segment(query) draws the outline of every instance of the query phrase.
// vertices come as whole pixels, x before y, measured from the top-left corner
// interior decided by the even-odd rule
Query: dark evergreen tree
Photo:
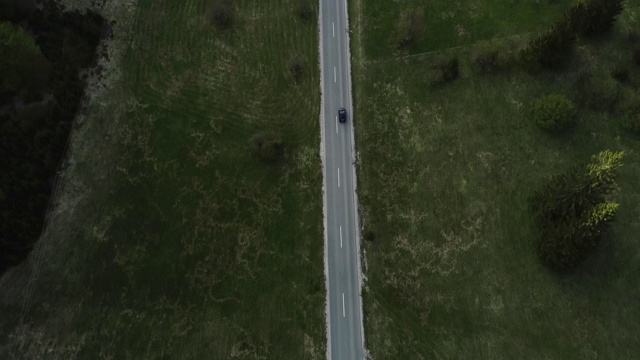
[[[520,53],[520,59],[529,69],[534,70],[541,68],[548,69],[557,69],[562,67],[569,58],[572,53],[575,44],[576,36],[566,24],[561,22],[554,25],[548,31],[534,39]]]
[[[623,152],[613,152],[606,150],[592,157],[592,161],[587,167],[586,172],[575,168],[566,174],[552,178],[535,197],[535,201],[541,233],[538,244],[538,251],[543,262],[556,269],[566,269],[574,266],[587,257],[597,244],[601,233],[613,218],[619,206],[615,203],[607,202],[604,197],[613,190],[617,168],[621,166]]]

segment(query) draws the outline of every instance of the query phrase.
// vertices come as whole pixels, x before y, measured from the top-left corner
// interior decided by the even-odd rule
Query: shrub
[[[458,78],[459,74],[459,60],[455,57],[450,58],[442,58],[438,61],[436,66],[430,74],[429,81],[430,85],[434,86],[438,86],[452,81]]]
[[[452,81],[458,78],[459,72],[459,64],[458,59],[454,57],[449,59],[444,59],[440,62],[439,66],[442,71],[444,79],[447,81]]]
[[[564,130],[574,123],[577,112],[575,104],[569,99],[563,95],[559,94],[550,94],[536,100],[533,107],[533,117],[536,124],[544,130],[551,132],[558,132]]]
[[[505,67],[507,62],[506,55],[494,45],[483,41],[474,51],[473,58],[474,63],[477,70],[482,73],[487,73],[496,71]]]
[[[565,24],[559,23],[553,26],[545,33],[532,40],[527,47],[520,51],[520,61],[530,70],[536,70],[540,68],[555,70],[560,68],[565,65],[572,53],[576,38],[575,34]]]
[[[397,38],[396,43],[399,48],[405,48],[420,39],[425,29],[425,23],[424,10],[420,7],[414,7],[403,12],[400,17],[397,27]]]
[[[252,136],[249,140],[249,142],[255,153],[258,157],[267,162],[276,162],[280,160],[284,153],[284,143],[280,134],[269,131],[263,131]]]
[[[300,0],[297,7],[297,13],[300,18],[307,21],[312,19],[314,14],[314,10],[309,0]]]
[[[633,134],[640,135],[640,113],[637,111],[628,111],[622,115],[620,124],[623,129]]]
[[[369,229],[365,231],[364,235],[364,239],[369,242],[371,242],[375,241],[375,233],[371,230]]]
[[[640,66],[640,49],[635,49],[632,54],[632,59],[633,63],[637,66]]]
[[[628,81],[629,79],[629,74],[628,69],[624,66],[620,64],[617,64],[611,72],[611,77],[619,82],[624,83]]]
[[[608,32],[613,26],[617,17],[622,12],[622,0],[580,0],[573,5],[565,14],[564,18],[561,21],[574,33],[586,37],[591,37]]]
[[[228,0],[211,0],[209,4],[208,15],[212,22],[218,27],[222,29],[228,28],[232,25],[234,13],[233,8],[231,4]]]
[[[291,73],[296,80],[300,79],[304,73],[304,62],[302,58],[298,56],[295,56],[291,59],[289,69]]]

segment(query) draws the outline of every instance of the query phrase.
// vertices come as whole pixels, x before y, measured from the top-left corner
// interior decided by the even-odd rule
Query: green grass
[[[628,65],[632,49],[640,45],[622,40],[625,29],[640,30],[636,19],[639,8],[637,4],[627,11],[611,35],[582,45],[566,73],[529,75],[515,68],[491,75],[479,75],[472,64],[473,42],[536,31],[538,19],[553,19],[563,7],[540,2],[538,12],[513,17],[491,10],[497,1],[472,1],[483,10],[475,20],[458,13],[452,21],[470,29],[482,22],[487,33],[464,41],[445,32],[440,40],[429,40],[428,35],[413,52],[440,49],[460,59],[460,78],[440,88],[429,87],[429,75],[442,51],[399,60],[393,48],[379,39],[393,30],[394,17],[403,5],[385,1],[385,15],[380,15],[382,5],[374,1],[357,1],[352,8],[355,54],[359,56],[354,67],[356,106],[354,117],[360,158],[359,193],[365,226],[375,234],[375,240],[364,243],[368,263],[364,306],[366,342],[374,359],[633,359],[640,351],[640,311],[636,306],[640,283],[640,257],[637,246],[640,208],[639,139],[621,130],[616,115],[580,106],[576,128],[561,136],[550,136],[537,128],[530,117],[530,106],[537,96],[560,91],[579,102],[583,90],[575,85],[580,74],[592,73],[605,78],[616,63],[625,63],[632,70],[632,84],[617,89],[640,89],[640,69]],[[558,275],[542,266],[535,252],[538,232],[533,221],[528,199],[549,177],[588,161],[590,156],[605,149],[624,150],[626,155],[613,198],[621,204],[618,215],[597,253],[570,274]]]
[[[402,10],[414,7],[423,8],[426,28],[422,35],[409,49],[409,53],[417,53],[435,51],[457,46],[468,45],[480,40],[534,31],[558,18],[571,2],[570,0],[524,0],[520,1],[506,0],[436,0],[427,2],[414,0],[399,2],[390,1],[368,2],[362,5],[363,24],[366,34],[363,41],[368,61],[385,59],[396,50],[397,25]]]
[[[140,0],[136,8],[130,37],[126,39],[120,80],[92,106],[85,130],[84,151],[73,151],[69,177],[87,190],[75,211],[74,228],[52,236],[53,248],[42,271],[24,329],[11,328],[17,317],[3,323],[2,338],[9,339],[0,349],[15,348],[23,358],[105,358],[128,359],[157,358],[194,359],[322,358],[325,353],[325,340],[321,170],[319,151],[319,83],[316,21],[304,22],[295,15],[295,0],[275,2],[237,1],[233,27],[220,31],[206,19],[206,0]],[[287,146],[282,164],[265,164],[253,155],[247,139],[263,129],[281,132]],[[304,74],[296,81],[288,68],[294,54],[305,60]]]

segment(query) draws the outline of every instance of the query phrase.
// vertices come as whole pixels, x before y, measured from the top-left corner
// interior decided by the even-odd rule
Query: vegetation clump
[[[486,42],[481,42],[474,52],[473,59],[474,64],[477,70],[482,73],[489,73],[494,72],[503,68],[507,65],[507,54],[503,51],[493,44]]]
[[[621,124],[622,128],[627,131],[636,135],[640,135],[640,112],[636,111],[628,111],[622,115]]]
[[[591,37],[603,34],[609,31],[613,26],[617,17],[623,10],[622,0],[581,0],[576,3],[567,11],[563,20],[574,33],[586,37]]]
[[[297,14],[299,18],[303,20],[308,21],[312,19],[314,14],[314,9],[309,0],[300,0],[297,7]]]
[[[638,49],[634,49],[633,53],[632,54],[632,61],[636,66],[640,67],[640,48]]]
[[[575,118],[577,113],[577,109],[574,103],[564,95],[558,94],[549,94],[551,95],[543,96],[535,101],[533,107],[533,118],[536,124],[543,130],[551,132],[559,132],[566,129],[575,122]]]
[[[298,80],[303,76],[305,68],[304,64],[304,60],[299,56],[295,56],[291,59],[289,69],[295,80]]]
[[[266,162],[273,163],[281,160],[284,154],[284,142],[281,135],[272,131],[263,131],[252,136],[249,140],[249,142],[254,152],[258,157]]]
[[[614,152],[607,150],[594,156],[584,172],[576,167],[566,174],[553,177],[534,197],[534,203],[537,213],[541,233],[538,243],[538,251],[542,261],[554,269],[562,270],[574,267],[586,258],[594,249],[598,243],[602,232],[613,219],[620,204],[606,201],[604,197],[613,191],[615,183],[616,171],[622,164],[623,152]]]
[[[211,0],[209,4],[208,12],[208,16],[213,23],[220,29],[226,29],[231,27],[233,21],[234,15],[233,7],[231,3],[227,0]]]
[[[0,53],[11,55],[0,57],[0,94],[12,92],[25,88],[32,90],[39,88],[48,80],[49,68],[49,63],[44,57],[39,47],[35,42],[35,40],[20,27],[8,22],[0,22]]]
[[[419,40],[424,32],[426,27],[425,22],[425,17],[423,8],[419,7],[414,7],[404,11],[401,15],[397,27],[397,34],[396,45],[400,48],[406,48]]]
[[[431,73],[430,84],[433,86],[439,86],[453,81],[457,79],[459,75],[459,62],[457,57],[442,57],[438,62],[435,68]]]
[[[97,46],[106,22],[102,17],[92,12],[64,12],[56,2],[44,2],[40,9],[36,9],[32,1],[19,2],[11,0],[0,3],[0,59],[0,195],[0,274],[24,260],[38,238],[42,228],[55,174],[64,153],[71,127],[84,93],[85,81],[79,77],[80,70],[89,66],[95,61]]]
[[[520,51],[520,58],[523,64],[530,70],[544,69],[555,70],[562,68],[567,62],[571,55],[575,44],[576,37],[574,32],[568,27],[561,23],[557,23],[544,33],[533,39],[524,49]]]
[[[572,6],[565,14],[562,19],[557,22],[548,30],[531,41],[520,53],[521,61],[531,70],[536,70],[540,68],[552,70],[557,70],[565,66],[572,54],[578,36],[591,37],[608,32],[612,27],[617,17],[622,11],[622,0],[581,0]]]
[[[611,72],[611,77],[617,81],[622,83],[626,83],[630,80],[629,76],[629,72],[627,68],[624,66],[620,64],[619,64],[615,66]]]

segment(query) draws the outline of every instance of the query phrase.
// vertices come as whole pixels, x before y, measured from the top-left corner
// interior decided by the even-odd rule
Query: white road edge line
[[[358,306],[354,311],[359,311],[359,322],[361,339],[359,344],[366,354],[369,354],[365,347],[365,335],[363,317],[362,284],[363,279],[361,259],[365,255],[361,254],[361,244],[360,221],[358,210],[358,201],[357,178],[356,166],[357,154],[355,146],[355,131],[352,131],[347,135],[351,137],[352,156],[354,161],[351,169],[352,173],[353,191],[352,195],[354,200],[354,214],[355,224],[354,229],[355,231],[354,238],[356,253],[357,270],[358,280],[357,289],[359,293],[357,296]],[[346,36],[346,40],[344,44],[344,55],[346,62],[346,74],[351,75],[351,57],[349,44],[351,35],[349,27],[349,20],[348,1],[344,1],[344,13]],[[352,84],[352,80],[351,76],[346,76],[346,87],[348,94],[353,94]],[[349,107],[353,119],[353,104],[350,102]],[[348,125],[353,129],[353,121]],[[348,99],[353,100],[350,95]]]
[[[332,30],[333,36],[335,39],[335,22],[332,22]]]
[[[342,232],[342,228],[340,225],[340,242],[341,248],[343,247]]]
[[[342,296],[343,310],[343,317],[346,317],[345,308],[344,292],[343,294],[342,292]]]
[[[337,81],[336,73],[336,69],[335,65],[333,69],[334,71],[334,83],[338,82]]]
[[[338,176],[338,186],[340,189],[340,171],[339,167],[337,172]]]
[[[339,129],[338,124],[338,116],[335,117],[336,121],[335,120],[336,128],[336,134],[338,134],[338,127]]]

